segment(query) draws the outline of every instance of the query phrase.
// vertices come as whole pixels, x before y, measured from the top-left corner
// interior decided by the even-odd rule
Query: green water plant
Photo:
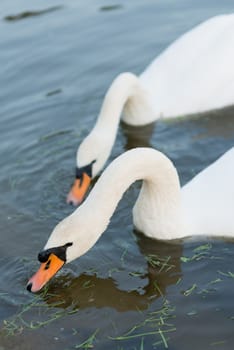
[[[47,304],[45,301],[52,296],[56,296],[49,293],[47,287],[41,294],[33,297],[33,300],[26,304],[23,304],[18,312],[10,318],[3,320],[3,326],[1,332],[7,336],[11,336],[22,333],[25,329],[30,330],[35,330],[39,328],[44,327],[49,324],[68,314],[71,314],[78,311],[78,310],[74,308],[66,309],[63,308],[64,301],[58,301],[53,303]],[[32,320],[31,312],[35,315]]]
[[[96,336],[99,331],[99,329],[96,329],[94,333],[89,336],[85,341],[80,344],[76,345],[75,346],[76,349],[89,349],[94,348],[94,343],[96,340]]]
[[[169,339],[168,335],[172,332],[176,332],[176,328],[171,320],[176,317],[174,313],[175,309],[166,298],[163,298],[163,303],[161,308],[157,310],[147,313],[147,314],[143,321],[135,325],[130,329],[122,335],[114,337],[108,337],[111,339],[117,341],[124,341],[141,338],[140,349],[144,349],[144,340],[149,337],[155,337],[159,338],[152,344],[155,346],[160,344],[164,346],[165,349],[169,348],[168,343]]]

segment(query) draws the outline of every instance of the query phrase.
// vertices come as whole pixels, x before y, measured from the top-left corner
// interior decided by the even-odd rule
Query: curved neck
[[[133,125],[147,124],[147,118],[153,114],[149,103],[147,94],[142,87],[138,78],[133,73],[122,73],[112,83],[106,94],[98,117],[95,125],[90,134],[84,139],[79,148],[77,154],[77,167],[85,166],[94,160],[97,160],[93,167],[93,172],[94,176],[100,172],[109,156],[115,140],[122,112],[124,109],[124,121]],[[156,118],[153,115],[153,120]]]
[[[51,235],[45,247],[47,249],[63,245],[69,242],[74,243],[67,250],[67,262],[71,261],[87,252],[95,243],[108,226],[111,217],[124,193],[132,183],[138,180],[144,180],[140,193],[133,210],[133,220],[137,229],[143,232],[147,236],[160,239],[175,239],[185,236],[184,224],[182,219],[181,210],[180,186],[177,172],[170,160],[160,152],[149,148],[136,148],[126,152],[113,161],[107,168],[99,179],[87,198],[84,203],[71,214],[57,225]]]
[[[124,193],[132,183],[138,180],[143,180],[143,184],[140,193],[133,210],[133,219],[135,226],[147,236],[162,239],[168,239],[184,235],[184,230],[181,212],[181,199],[180,186],[177,172],[170,160],[160,152],[149,148],[136,148],[125,153],[112,162],[109,166],[103,173],[83,205],[74,212],[74,215],[82,213],[81,215],[85,216],[87,221],[90,220],[98,238],[106,228],[112,215]]]
[[[123,119],[129,124],[133,125],[146,124],[148,116],[149,108],[149,103],[146,92],[140,82],[139,78],[133,74],[127,72],[125,73],[121,73],[112,83],[105,96],[98,119],[95,127],[99,128],[100,127],[116,128],[118,126],[122,111],[125,113]],[[143,119],[141,123],[139,119]]]

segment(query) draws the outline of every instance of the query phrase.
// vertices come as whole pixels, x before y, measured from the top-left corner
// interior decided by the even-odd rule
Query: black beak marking
[[[49,259],[46,264],[44,270],[45,270],[49,269],[51,261],[50,259]]]
[[[55,255],[63,261],[66,262],[66,251],[68,247],[73,245],[72,241],[68,243],[62,246],[56,247],[41,251],[38,255],[38,258],[39,262],[43,263],[48,262],[48,267],[46,263],[46,265],[45,269],[48,269],[50,264],[50,259],[49,261],[50,254],[54,254]]]
[[[27,288],[28,291],[31,292],[32,284],[33,283],[29,283],[26,288]]]

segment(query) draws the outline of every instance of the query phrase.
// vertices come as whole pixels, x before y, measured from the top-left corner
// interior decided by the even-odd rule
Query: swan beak
[[[47,261],[41,264],[41,265],[39,269],[31,278],[28,282],[27,286],[27,290],[31,292],[37,292],[55,275],[61,268],[64,264],[65,262],[56,256],[55,254],[51,253]]]
[[[72,205],[77,206],[84,200],[85,195],[87,192],[91,182],[91,178],[87,173],[83,173],[81,178],[79,178],[75,179],[74,183],[67,197],[67,203]]]

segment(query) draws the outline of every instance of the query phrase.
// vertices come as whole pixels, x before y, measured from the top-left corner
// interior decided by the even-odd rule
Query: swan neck
[[[122,73],[113,81],[105,96],[98,119],[96,125],[97,128],[107,128],[108,126],[108,131],[111,129],[116,131],[121,117],[122,112],[128,100],[138,95],[141,88],[139,79],[135,75],[131,73]]]
[[[83,214],[86,218],[90,216],[90,220],[95,228],[98,237],[106,228],[117,206],[125,191],[129,188],[131,184],[138,180],[143,180],[143,184],[138,198],[133,211],[133,219],[136,226],[147,235],[151,237],[158,236],[155,238],[169,238],[163,236],[175,231],[179,231],[181,227],[180,221],[181,217],[180,210],[181,206],[180,197],[180,186],[177,172],[170,160],[160,152],[151,149],[139,148],[126,152],[118,158],[107,168],[99,179],[92,191],[82,206]]]
[[[183,224],[181,219],[180,186],[176,170],[170,160],[160,152],[149,148],[137,148],[126,152],[112,162],[103,173],[83,204],[56,226],[47,243],[45,249],[60,246],[70,242],[73,244],[67,250],[67,262],[71,261],[87,252],[96,242],[108,226],[111,217],[124,193],[132,183],[138,180],[143,180],[141,190],[133,210],[133,221],[137,229],[141,231],[147,236],[159,239],[168,239],[179,238],[184,236]]]
[[[128,104],[128,101],[135,100],[141,105],[140,94],[141,89],[139,79],[134,75],[130,73],[122,73],[114,80],[106,94],[99,116],[95,125],[91,132],[83,141],[80,145],[77,152],[77,167],[83,167],[95,160],[97,160],[93,166],[93,176],[96,176],[103,168],[109,156],[115,141],[121,114],[125,105]],[[138,114],[136,110],[136,115]]]

